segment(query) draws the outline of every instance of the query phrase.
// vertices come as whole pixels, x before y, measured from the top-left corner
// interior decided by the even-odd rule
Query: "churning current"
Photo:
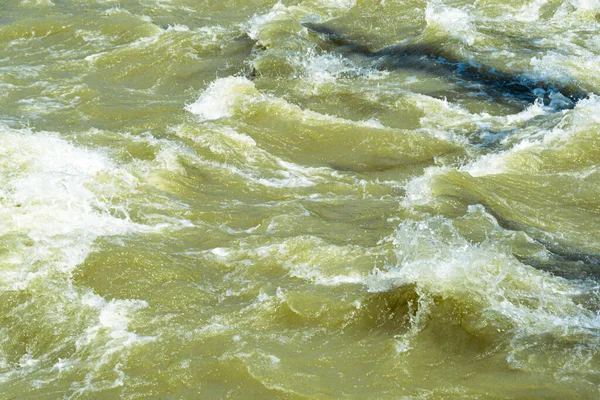
[[[600,391],[600,0],[299,0],[1,0],[0,5],[0,399],[533,399],[598,399]]]

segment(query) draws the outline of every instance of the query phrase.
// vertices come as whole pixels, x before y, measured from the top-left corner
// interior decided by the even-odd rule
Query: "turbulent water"
[[[600,387],[600,0],[426,0],[256,0],[1,0],[0,11],[0,399],[279,398],[283,399],[520,398],[597,399]]]

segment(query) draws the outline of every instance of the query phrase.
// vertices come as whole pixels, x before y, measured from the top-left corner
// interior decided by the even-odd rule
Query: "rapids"
[[[285,399],[518,398],[597,399],[600,393],[600,0],[428,0],[256,0],[2,0],[0,8],[0,399],[280,398]]]

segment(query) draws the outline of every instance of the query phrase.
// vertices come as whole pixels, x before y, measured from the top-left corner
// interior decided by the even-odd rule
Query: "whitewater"
[[[0,9],[0,399],[339,399],[597,399],[600,389],[600,0],[342,0],[256,1],[218,0],[3,0]]]

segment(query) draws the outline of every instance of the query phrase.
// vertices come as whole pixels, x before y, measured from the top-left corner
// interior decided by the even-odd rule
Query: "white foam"
[[[264,25],[283,17],[287,15],[288,9],[281,2],[277,2],[268,13],[259,15],[255,15],[250,19],[246,25],[246,32],[251,39],[256,40],[260,40],[260,32]]]
[[[573,297],[587,291],[596,290],[592,284],[571,282],[525,265],[506,252],[490,243],[475,245],[462,238],[450,221],[439,217],[420,222],[406,221],[400,225],[390,240],[397,250],[399,263],[384,270],[376,270],[367,281],[368,289],[374,292],[387,291],[400,286],[415,285],[420,293],[466,304],[471,313],[478,316],[476,325],[468,328],[477,330],[500,323],[510,325],[502,327],[512,330],[516,338],[549,333],[559,337],[568,336],[570,328],[581,329],[594,337],[600,326],[600,316],[592,311],[586,310],[573,301]]]
[[[21,3],[24,6],[43,6],[41,7],[55,6],[55,2],[54,4],[51,0],[22,0]]]
[[[312,121],[358,125],[381,128],[381,124],[373,120],[363,121],[354,121],[326,114],[319,113],[308,109],[303,109],[296,105],[271,95],[265,95],[257,90],[253,82],[244,77],[231,76],[226,78],[219,78],[211,83],[202,93],[197,101],[185,107],[186,110],[199,116],[201,121],[210,121],[233,116],[237,110],[243,110],[254,104],[271,104],[283,110],[291,116],[299,115],[303,121]]]
[[[213,254],[222,259],[225,259],[230,255],[231,251],[225,248],[213,248],[211,251]]]
[[[536,131],[535,135],[524,136],[514,143],[510,149],[501,152],[482,155],[469,163],[458,168],[462,172],[466,172],[475,177],[505,173],[516,168],[523,172],[524,165],[514,165],[512,158],[524,151],[536,153],[558,146],[569,145],[569,140],[580,131],[585,131],[591,127],[600,123],[600,98],[592,94],[589,98],[579,101],[573,110],[565,111],[563,119],[551,130]],[[423,204],[431,199],[430,185],[434,175],[443,173],[444,169],[433,167],[426,170],[423,176],[414,179],[406,185],[407,192],[405,201],[409,204]],[[484,122],[496,124],[501,123],[505,126],[525,122],[540,115],[545,115],[550,112],[538,101],[520,113],[503,117],[480,116],[479,124]]]
[[[485,155],[479,158],[466,166],[459,169],[461,171],[468,172],[472,176],[476,177],[480,177],[490,175],[500,174],[506,172],[507,168],[505,160],[504,154],[491,154]]]
[[[103,35],[100,31],[94,30],[77,30],[74,32],[74,36],[80,38],[85,42],[100,43],[107,43],[109,40],[107,36]]]
[[[367,278],[363,275],[357,274],[351,274],[347,275],[336,275],[328,277],[324,276],[320,276],[316,277],[315,282],[317,284],[327,286],[336,286],[352,284],[364,284],[365,278]]]
[[[319,55],[309,54],[305,57],[302,57],[302,65],[305,71],[306,79],[311,83],[317,85],[322,85],[326,83],[330,83],[335,82],[337,77],[345,73],[358,70],[357,66],[352,65],[350,61],[339,55],[326,53]]]
[[[106,155],[76,147],[50,133],[35,133],[25,130],[16,130],[0,126],[0,231],[0,235],[15,234],[24,234],[34,240],[35,246],[30,250],[39,252],[40,259],[45,259],[44,252],[52,250],[58,258],[53,262],[48,259],[46,265],[69,272],[85,259],[96,237],[106,235],[117,235],[139,231],[152,231],[157,228],[132,222],[127,215],[127,209],[109,202],[117,191],[136,192],[137,179],[126,171],[114,165]],[[29,280],[44,270],[30,269],[35,261],[29,255],[27,264],[20,266]],[[25,282],[15,273],[15,280],[11,284],[4,274],[3,285],[15,285],[22,289]]]
[[[274,188],[309,187],[328,180],[333,171],[327,168],[321,168],[307,167],[286,161],[260,148],[250,136],[239,133],[230,127],[221,127],[208,129],[204,131],[190,130],[181,127],[175,131],[180,136],[191,139],[201,146],[209,149],[219,161],[209,158],[197,158],[196,162],[204,165],[211,170],[223,170],[227,173],[241,178],[249,183]]]
[[[126,205],[112,203],[113,197],[134,197],[137,193],[138,180],[113,162],[106,154],[76,146],[62,139],[56,134],[45,132],[35,133],[27,129],[18,130],[0,125],[0,236],[13,238],[14,244],[10,252],[0,258],[3,273],[0,277],[0,291],[21,291],[26,298],[30,295],[31,301],[21,304],[18,313],[32,313],[46,324],[59,326],[80,315],[93,316],[89,325],[80,326],[79,333],[63,339],[76,343],[76,351],[67,358],[62,359],[49,368],[59,371],[82,368],[87,371],[85,381],[73,383],[72,390],[80,393],[106,387],[107,383],[97,377],[97,371],[104,365],[114,368],[116,375],[115,385],[121,385],[125,376],[119,369],[119,360],[126,356],[130,348],[153,339],[140,336],[129,330],[129,323],[135,312],[147,306],[143,301],[114,299],[109,301],[84,288],[76,287],[72,281],[72,273],[88,256],[93,249],[94,241],[101,236],[121,235],[138,232],[156,232],[174,226],[178,221],[160,223],[153,226],[136,223],[129,218]],[[0,380],[18,374],[25,376],[38,368],[48,368],[47,360],[31,358],[28,354],[23,354],[19,369],[11,369],[0,375]],[[43,285],[44,296],[54,299],[54,303],[37,306],[35,293],[39,285]],[[0,339],[0,364],[5,345]]]
[[[356,6],[357,2],[357,0],[329,0],[325,2],[322,3],[325,3],[330,6],[347,11],[351,10],[352,8]]]
[[[130,13],[127,9],[120,8],[122,7],[119,5],[117,6],[115,6],[108,9],[103,12],[104,15],[113,15],[122,13],[129,14],[131,15],[131,11]]]
[[[280,358],[274,355],[269,355],[271,354],[267,355],[266,356],[271,363],[275,365],[280,363]]]
[[[553,19],[561,22],[574,20],[578,22],[585,20],[586,14],[593,18],[595,13],[600,10],[600,2],[597,0],[565,0],[554,14]]]
[[[538,99],[533,104],[529,106],[524,110],[516,114],[506,115],[506,122],[509,124],[513,124],[527,121],[532,119],[538,116],[546,114],[549,112],[544,106],[542,101]]]
[[[569,63],[571,63],[573,56],[568,56],[551,52],[549,52],[540,57],[535,57],[531,59],[530,63],[533,68],[535,76],[540,77],[546,80],[554,81],[565,85],[569,84],[573,79],[569,67]]]
[[[108,301],[101,297],[90,293],[82,299],[84,304],[91,305],[100,310],[97,320],[97,324],[89,327],[85,331],[76,343],[78,349],[83,349],[89,347],[93,342],[95,350],[99,347],[104,347],[104,351],[100,352],[101,357],[105,359],[110,356],[129,347],[136,342],[142,343],[154,340],[152,337],[142,337],[132,332],[128,331],[128,327],[130,320],[130,314],[136,311],[147,307],[147,302],[136,300],[114,300]]]
[[[517,21],[526,22],[533,22],[539,20],[541,8],[548,3],[548,0],[535,0],[530,3],[524,5],[520,7],[518,11],[510,14],[510,18]]]
[[[99,153],[89,152],[75,147],[53,135],[45,133],[35,134],[0,127],[2,134],[0,138],[0,167],[3,171],[1,192],[4,206],[0,211],[0,217],[4,222],[0,228],[0,234],[5,234],[12,231],[27,232],[31,237],[39,239],[72,233],[80,230],[102,234],[111,232],[122,233],[127,230],[128,221],[113,217],[105,212],[109,207],[87,186],[100,174],[104,172],[110,173],[114,168],[106,157]],[[117,175],[128,173],[117,170]]]
[[[175,24],[173,25],[169,25],[166,30],[166,32],[186,32],[190,31],[190,28],[188,26],[181,24]]]
[[[208,88],[203,92],[198,100],[192,104],[186,106],[186,110],[196,114],[202,120],[215,120],[232,116],[236,105],[248,97],[247,91],[255,92],[254,84],[246,78],[242,77],[232,77],[220,78],[210,84]]]
[[[407,182],[405,186],[405,196],[402,201],[403,206],[410,207],[416,205],[421,205],[429,203],[433,198],[432,190],[432,186],[431,186],[436,175],[442,173],[443,169],[436,167],[430,167],[425,169],[422,175]]]
[[[428,26],[436,26],[448,33],[452,37],[460,40],[471,47],[475,42],[476,37],[469,13],[465,10],[446,6],[437,2],[427,2],[425,16]]]

